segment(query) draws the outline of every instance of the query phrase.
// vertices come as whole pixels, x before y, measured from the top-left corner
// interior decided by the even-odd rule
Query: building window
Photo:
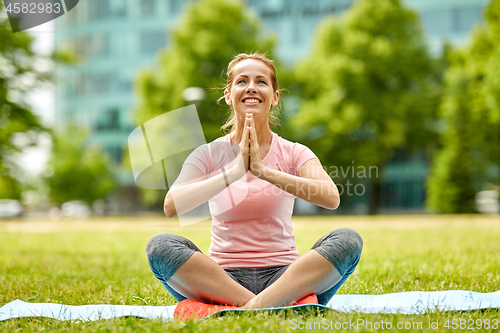
[[[95,56],[105,56],[109,55],[109,40],[107,34],[97,34],[87,37],[79,37],[75,39],[74,45],[75,53],[80,56],[87,58]]]
[[[105,18],[109,16],[109,0],[88,0],[88,13],[89,21],[96,20],[100,20]]]
[[[76,95],[76,83],[74,82],[69,82],[63,87],[67,98],[74,98]]]
[[[122,158],[122,147],[120,146],[107,146],[105,149],[106,153],[108,154],[113,162],[117,163],[117,164],[121,162]]]
[[[99,119],[95,122],[93,127],[95,132],[99,133],[106,132],[117,132],[121,130],[120,121],[120,110],[117,108],[108,109],[104,114],[100,115]]]
[[[321,13],[321,9],[320,4],[317,0],[309,0],[311,1],[303,2],[302,14],[305,16],[312,15],[312,16],[316,16],[320,14]]]
[[[127,16],[127,2],[123,0],[111,0],[110,6],[110,10],[111,14],[113,17],[122,18]]]
[[[150,54],[154,53],[159,49],[166,45],[166,33],[162,30],[156,30],[154,31],[145,31],[141,32],[141,50],[143,54]]]
[[[111,92],[111,83],[114,77],[109,73],[104,73],[102,74],[78,74],[76,81],[76,96],[83,96],[87,94],[103,94]]]
[[[155,0],[142,0],[141,2],[141,6],[142,16],[154,16],[154,15],[156,11],[156,5]]]
[[[259,0],[247,0],[246,3],[248,7],[257,7],[261,4],[259,4]]]
[[[76,80],[76,95],[79,96],[83,96],[87,92],[86,88],[87,84],[87,76],[84,74],[78,74]]]
[[[98,35],[93,35],[91,39],[91,56],[105,56],[109,55],[109,40],[107,35],[105,34],[96,34]]]
[[[450,21],[450,10],[439,10],[437,11],[427,11],[422,13],[422,19],[424,27],[426,32],[431,34],[436,33],[443,33],[449,31]]]
[[[110,89],[112,77],[107,73],[103,73],[105,74],[96,74],[90,75],[90,86],[88,90],[92,93],[97,94],[101,94],[110,92]]]
[[[474,8],[464,8],[454,9],[452,13],[453,21],[453,25],[452,30],[455,32],[469,32],[474,24],[482,21],[482,7],[476,7]]]
[[[121,78],[123,79],[118,80],[116,84],[116,88],[119,93],[130,93],[132,90],[132,83],[131,79],[125,78]]]
[[[482,7],[468,7],[466,8],[456,8],[444,10],[428,11],[422,13],[422,19],[426,32],[433,34],[455,32],[468,32],[474,24],[482,21]]]
[[[398,210],[411,209],[420,209],[424,206],[425,200],[425,187],[423,179],[402,179],[399,180],[384,182],[381,188],[381,208]]]
[[[184,1],[182,0],[168,0],[169,13],[170,12],[174,14],[178,13],[181,9],[184,3]]]
[[[77,37],[74,42],[74,51],[77,55],[81,56],[86,57],[87,55],[88,46],[87,39],[83,37]]]
[[[117,109],[113,109],[108,111],[108,131],[117,131],[120,129],[119,118],[119,110]]]
[[[290,30],[292,34],[292,38],[293,44],[298,45],[300,45],[302,40],[301,33],[303,28],[302,27],[299,23],[297,19],[295,23],[296,24],[292,24],[292,29],[290,29]]]

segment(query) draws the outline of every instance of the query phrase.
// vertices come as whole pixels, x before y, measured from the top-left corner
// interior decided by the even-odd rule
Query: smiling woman
[[[186,238],[166,233],[155,235],[147,245],[149,264],[154,274],[179,302],[187,298],[249,308],[271,307],[291,304],[312,294],[315,302],[326,304],[355,269],[359,261],[363,242],[358,233],[350,228],[337,229],[325,235],[314,244],[310,251],[300,256],[296,246],[291,221],[294,199],[298,197],[325,208],[336,209],[340,201],[337,187],[324,170],[315,154],[306,146],[283,139],[271,131],[271,109],[278,106],[280,96],[275,69],[271,60],[260,54],[240,54],[229,63],[227,83],[223,98],[231,109],[231,117],[223,128],[230,128],[230,133],[207,145],[199,147],[187,158],[177,179],[166,195],[164,209],[167,216],[171,217],[190,210],[209,200],[212,217],[212,242],[207,256],[194,244]]]

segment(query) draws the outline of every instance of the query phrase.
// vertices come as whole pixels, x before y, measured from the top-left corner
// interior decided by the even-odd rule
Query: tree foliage
[[[483,188],[486,182],[500,183],[500,1],[496,0],[491,2],[485,12],[486,24],[474,29],[470,46],[452,51],[449,56],[450,66],[445,76],[445,94],[441,103],[440,112],[447,125],[447,130],[441,137],[443,147],[435,159],[428,183],[428,200],[427,204],[430,209],[444,213],[469,213],[474,211],[474,194]]]
[[[139,104],[134,112],[136,121],[139,124],[165,113],[193,103],[183,100],[183,91],[190,87],[199,87],[205,90],[207,97],[196,103],[198,113],[207,142],[210,142],[221,135],[220,128],[228,116],[229,108],[223,103],[218,107],[216,100],[224,94],[222,88],[225,84],[225,75],[228,64],[235,55],[241,53],[249,53],[257,51],[270,54],[275,44],[274,36],[261,37],[259,20],[249,12],[241,1],[217,0],[201,0],[193,3],[188,3],[177,27],[170,32],[170,45],[158,54],[158,62],[156,67],[142,70],[136,80],[135,89],[139,97]],[[164,197],[164,192],[146,190],[143,194],[144,201],[150,204],[155,203]]]
[[[49,194],[51,201],[58,205],[70,200],[82,200],[91,205],[96,199],[105,199],[116,187],[116,182],[110,158],[104,153],[101,147],[97,146],[85,146],[85,133],[76,128],[70,127],[64,132],[56,133],[53,138],[53,145],[52,154],[48,163],[51,175],[46,177],[46,182],[49,188]]]
[[[34,53],[32,46],[33,39],[25,32],[13,33],[5,12],[4,2],[0,0],[0,198],[19,198],[22,188],[19,180],[12,176],[11,170],[17,167],[13,159],[14,154],[29,146],[35,145],[37,140],[37,133],[46,130],[40,122],[39,118],[31,112],[31,107],[24,101],[25,94],[37,86],[40,82],[48,79],[48,74],[38,69],[40,62],[47,59]]]
[[[302,102],[292,122],[296,137],[313,149],[325,165],[340,167],[355,165],[364,167],[375,166],[379,169],[379,176],[383,176],[383,165],[393,154],[396,147],[423,147],[433,138],[428,126],[434,120],[439,94],[439,82],[436,62],[428,55],[417,12],[403,7],[400,0],[359,0],[339,18],[331,16],[321,23],[314,40],[311,56],[297,65],[296,76],[302,84]],[[376,211],[380,177],[369,180],[375,184],[371,212]]]

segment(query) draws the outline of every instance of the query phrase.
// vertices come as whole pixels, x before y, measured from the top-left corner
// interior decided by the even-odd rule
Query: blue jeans
[[[340,287],[353,272],[359,263],[363,242],[359,234],[351,228],[341,228],[328,233],[316,242],[311,249],[316,251],[331,262],[343,278],[324,293],[317,295],[319,304],[326,305]],[[186,298],[171,287],[167,283],[181,265],[189,259],[194,252],[202,252],[196,245],[186,238],[177,235],[166,233],[161,233],[152,237],[148,243],[146,248],[149,264],[154,274],[178,302]],[[289,265],[276,266],[253,268],[229,268],[225,270],[234,280],[255,294],[259,293],[273,283],[282,275]]]

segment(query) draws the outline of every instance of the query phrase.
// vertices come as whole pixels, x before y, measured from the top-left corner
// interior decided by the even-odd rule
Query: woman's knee
[[[147,244],[146,249],[149,264],[155,276],[163,281],[168,281],[177,270],[183,264],[190,258],[193,253],[197,251],[201,252],[197,246],[189,240],[181,236],[167,233],[161,233],[152,237]]]
[[[152,237],[149,241],[146,247],[146,251],[149,258],[158,257],[183,257],[192,255],[195,251],[202,252],[195,244],[188,239],[184,237],[178,235],[167,233],[161,233]]]
[[[322,255],[332,263],[337,269],[342,276],[358,264],[360,258],[363,245],[363,241],[358,232],[350,228],[342,228],[333,231],[322,237],[312,248]]]
[[[344,245],[345,249],[355,254],[361,255],[362,250],[363,246],[363,242],[362,238],[356,230],[349,228],[341,228],[336,230],[332,231],[336,238],[341,240]]]
[[[148,242],[146,247],[146,251],[149,258],[150,257],[158,254],[161,252],[163,252],[171,245],[175,235],[167,233],[161,233],[153,236]]]

